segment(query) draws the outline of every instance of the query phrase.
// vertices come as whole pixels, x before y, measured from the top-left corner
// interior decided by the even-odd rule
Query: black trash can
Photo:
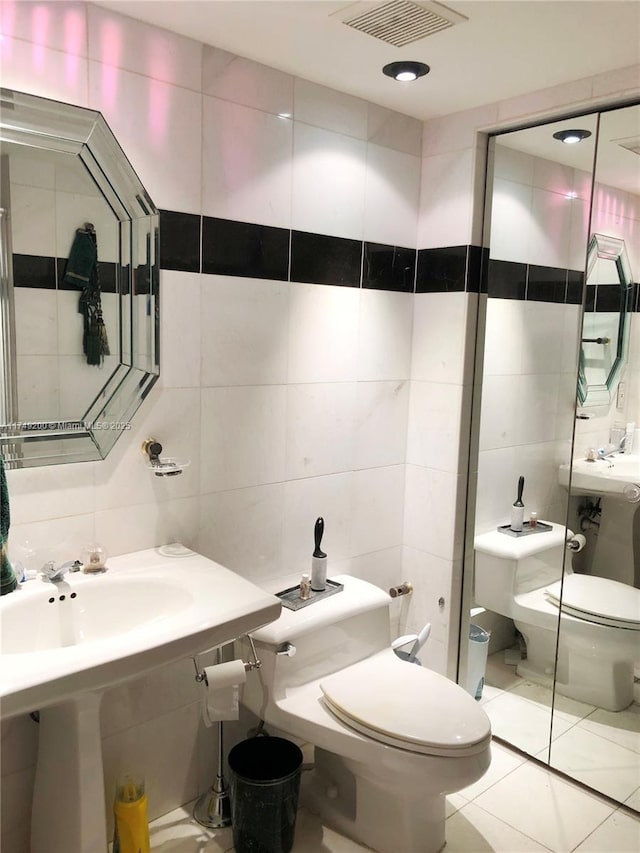
[[[293,846],[303,756],[300,748],[289,740],[272,736],[248,738],[234,746],[229,753],[231,812],[234,844],[236,853],[290,853]]]

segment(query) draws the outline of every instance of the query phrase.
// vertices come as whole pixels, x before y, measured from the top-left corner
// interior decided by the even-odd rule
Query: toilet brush
[[[216,778],[210,788],[202,795],[198,799],[194,807],[193,814],[195,820],[200,824],[208,828],[219,828],[231,826],[231,817],[230,800],[223,773],[224,767],[223,722],[218,720],[218,748]],[[221,664],[222,654],[218,648],[217,657],[217,662]]]

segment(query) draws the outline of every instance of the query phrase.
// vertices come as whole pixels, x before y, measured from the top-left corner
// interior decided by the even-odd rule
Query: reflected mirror
[[[617,390],[619,378],[627,360],[630,317],[632,308],[633,280],[624,239],[594,233],[588,245],[586,295],[578,379],[578,400],[581,406],[607,405]]]
[[[119,436],[130,428],[131,418],[159,375],[158,340],[158,212],[100,113],[3,88],[0,106],[0,186],[1,196],[0,245],[0,452],[9,468],[105,458]]]

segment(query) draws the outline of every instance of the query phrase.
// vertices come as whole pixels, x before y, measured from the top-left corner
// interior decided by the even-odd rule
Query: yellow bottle
[[[147,799],[144,782],[140,777],[125,776],[116,786],[116,794],[114,806],[114,834],[113,853],[150,853],[150,842],[147,812]]]

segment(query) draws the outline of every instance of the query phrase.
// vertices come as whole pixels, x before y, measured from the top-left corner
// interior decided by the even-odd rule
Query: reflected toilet
[[[475,537],[475,566],[474,591],[476,604],[512,619],[526,641],[527,657],[517,665],[517,674],[548,686],[555,679],[556,690],[563,695],[613,711],[624,710],[633,700],[634,663],[640,662],[640,590],[609,579],[574,573],[571,566],[571,552],[566,553],[564,580],[562,574],[567,538],[574,535],[562,525],[552,524],[549,531],[517,538],[493,530]],[[556,645],[559,638],[556,671]]]

